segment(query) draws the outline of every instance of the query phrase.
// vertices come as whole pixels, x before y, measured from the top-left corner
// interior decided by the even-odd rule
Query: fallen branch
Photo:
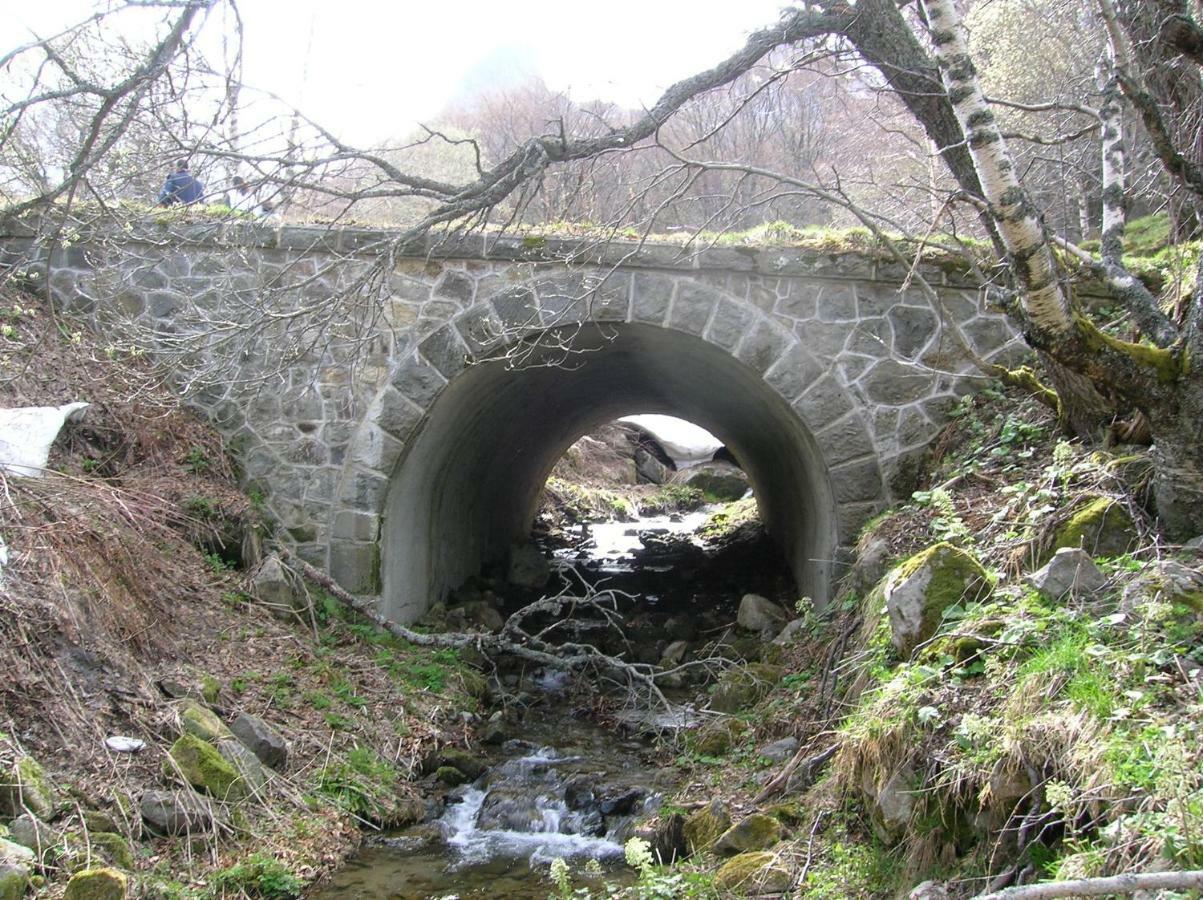
[[[974,900],[1034,900],[1038,898],[1056,898],[1078,896],[1099,896],[1117,894],[1130,894],[1140,891],[1169,890],[1181,890],[1191,888],[1203,888],[1203,869],[1188,871],[1131,873],[1120,875],[1070,880],[1010,888],[997,892],[978,895]]]
[[[617,676],[630,687],[639,686],[662,708],[671,708],[671,704],[656,685],[652,666],[630,663],[606,654],[589,644],[573,643],[553,645],[527,633],[521,626],[523,619],[532,612],[556,612],[568,606],[602,609],[604,614],[614,612],[605,605],[613,602],[613,592],[597,592],[587,586],[584,597],[568,597],[563,593],[543,598],[511,615],[498,634],[453,632],[432,634],[418,632],[386,619],[368,602],[345,591],[330,576],[281,547],[278,554],[306,577],[326,590],[330,595],[394,636],[418,646],[459,649],[471,646],[487,656],[509,655],[541,665],[571,672],[595,669]]]
[[[824,750],[807,758],[802,757],[806,749],[800,749],[786,766],[769,782],[755,799],[754,803],[761,803],[770,797],[783,790],[797,772],[800,789],[808,786],[823,765],[835,755],[841,745],[838,741]]]

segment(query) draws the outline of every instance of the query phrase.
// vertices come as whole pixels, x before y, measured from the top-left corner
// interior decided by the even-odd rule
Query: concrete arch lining
[[[503,558],[511,545],[528,534],[542,485],[555,462],[577,437],[616,417],[633,412],[664,412],[697,422],[728,444],[749,472],[767,528],[780,545],[802,591],[821,604],[828,596],[839,529],[836,504],[822,451],[798,415],[756,371],[709,342],[680,332],[642,324],[588,326],[572,340],[578,351],[563,366],[530,365],[511,370],[501,361],[470,366],[443,389],[410,439],[389,485],[381,536],[382,613],[399,622],[411,621],[487,562]]]

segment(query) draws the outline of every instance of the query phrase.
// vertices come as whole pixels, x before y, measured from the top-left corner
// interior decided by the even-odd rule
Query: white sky
[[[604,99],[628,106],[650,105],[671,83],[716,63],[743,44],[747,33],[775,22],[787,0],[604,0],[588,3],[559,0],[409,0],[241,0],[239,7],[245,24],[244,81],[282,96],[351,142],[368,143],[406,135],[417,121],[434,116],[461,91],[516,71],[541,75],[552,88],[569,91],[576,100]],[[15,17],[18,28],[0,27],[5,43],[23,40],[29,27],[50,31],[95,9],[87,0],[17,1],[0,18]]]

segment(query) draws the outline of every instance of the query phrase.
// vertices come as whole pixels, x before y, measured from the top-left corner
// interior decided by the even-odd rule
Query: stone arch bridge
[[[780,545],[802,591],[821,604],[858,529],[884,506],[959,397],[979,383],[950,323],[983,358],[1015,357],[1022,349],[1003,318],[985,309],[973,289],[938,267],[923,265],[919,272],[939,290],[938,308],[907,282],[903,267],[860,255],[782,248],[711,248],[693,252],[676,246],[615,242],[584,250],[579,242],[473,235],[397,247],[389,232],[252,224],[167,225],[145,222],[108,235],[76,233],[46,269],[56,301],[107,329],[132,322],[153,351],[167,352],[191,336],[192,353],[230,376],[195,390],[191,398],[230,436],[248,481],[260,486],[284,536],[353,594],[376,598],[384,615],[405,623],[527,535],[548,470],[576,438],[604,422],[635,412],[667,412],[703,425],[730,446],[749,474],[768,530]],[[346,289],[366,283],[372,299],[323,320],[326,333],[354,333],[353,351],[333,340],[297,341],[304,310],[329,310]],[[235,350],[202,327],[253,315],[261,330]],[[10,261],[22,252],[47,262],[33,237],[10,231],[0,242]]]

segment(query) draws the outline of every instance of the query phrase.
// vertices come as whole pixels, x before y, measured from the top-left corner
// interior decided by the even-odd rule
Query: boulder
[[[882,592],[890,620],[892,645],[900,656],[908,657],[917,646],[934,636],[942,620],[945,610],[956,603],[969,603],[984,599],[993,590],[988,574],[970,554],[946,542],[942,542],[917,553],[889,572],[882,583]]]
[[[193,787],[221,800],[239,800],[247,795],[247,786],[237,771],[220,753],[215,746],[191,734],[183,734],[168,751],[169,759],[164,765],[168,776],[177,774]]]
[[[134,855],[127,839],[121,834],[110,832],[97,832],[89,834],[88,839],[93,852],[98,854],[108,863],[121,869],[132,871],[135,867]]]
[[[780,606],[759,595],[749,593],[742,596],[737,615],[737,623],[740,627],[756,633],[771,631],[775,634],[785,625],[789,618],[785,610]]]
[[[782,762],[792,757],[797,751],[800,744],[797,738],[789,736],[764,746],[758,751],[758,755],[773,762]]]
[[[720,855],[734,855],[748,851],[769,849],[782,838],[782,824],[776,819],[767,815],[756,813],[746,817],[738,823],[724,831],[714,844],[714,851]]]
[[[236,771],[248,793],[259,794],[267,784],[267,777],[261,762],[255,754],[235,738],[218,741],[216,746],[219,753]]]
[[[61,837],[55,829],[30,814],[25,813],[12,821],[9,825],[9,837],[11,841],[25,847],[34,852],[36,858],[40,861],[44,858],[47,851],[56,846],[59,842]]]
[[[255,597],[276,615],[285,618],[290,618],[305,605],[304,599],[299,595],[277,556],[269,555],[262,562],[252,577],[252,589]]]
[[[449,615],[458,613],[463,619],[465,625],[491,633],[499,632],[505,624],[505,618],[494,606],[482,599],[467,602],[449,610]]]
[[[1065,547],[1082,549],[1093,556],[1100,557],[1122,555],[1138,543],[1139,536],[1132,518],[1123,504],[1111,497],[1096,497],[1083,505],[1055,530],[1049,555],[1056,550]]]
[[[89,832],[119,832],[120,828],[116,820],[108,814],[100,811],[92,810],[83,810],[82,817],[84,828]]]
[[[507,581],[515,586],[536,590],[541,589],[547,582],[550,575],[550,566],[542,551],[532,543],[524,543],[511,546],[507,576]]]
[[[748,727],[746,722],[736,719],[723,719],[708,725],[700,731],[693,741],[693,748],[695,752],[701,755],[713,757],[723,756],[729,750],[737,738],[741,737]]]
[[[477,815],[476,826],[482,830],[496,830],[530,832],[536,831],[543,822],[543,815],[537,801],[537,795],[530,790],[516,787],[499,787],[490,791],[486,796]]]
[[[659,485],[665,484],[672,479],[673,471],[645,449],[637,446],[633,455],[638,482]]]
[[[455,787],[466,783],[471,780],[462,772],[453,766],[445,765],[437,768],[435,772],[435,776],[436,780],[450,787]]]
[[[915,804],[914,774],[908,767],[887,776],[882,780],[875,779],[868,770],[863,773],[861,779],[862,791],[870,802],[874,829],[884,843],[891,844],[897,841],[909,823]]]
[[[660,656],[659,664],[661,668],[668,669],[674,668],[680,665],[683,661],[689,649],[689,642],[682,640],[671,642],[666,646]]]
[[[716,462],[703,464],[689,468],[678,474],[675,480],[701,491],[711,502],[730,502],[742,498],[747,491],[749,486],[746,474],[734,465]]]
[[[1056,600],[1068,596],[1086,596],[1099,591],[1106,582],[1106,578],[1098,568],[1089,554],[1078,548],[1066,547],[1058,550],[1047,564],[1025,580],[1047,598]]]
[[[710,708],[717,711],[732,714],[752,706],[768,694],[771,689],[784,675],[784,671],[781,667],[760,663],[754,663],[746,666],[733,667],[725,671],[720,677],[710,701]]]
[[[790,872],[782,864],[775,853],[758,851],[739,854],[723,865],[716,873],[714,883],[720,891],[738,895],[749,894],[782,893],[790,889],[792,878]]]
[[[682,831],[686,849],[690,855],[709,849],[731,825],[731,819],[724,805],[717,799],[711,801],[707,806],[691,814],[684,823]]]
[[[262,764],[277,770],[283,770],[287,762],[288,748],[283,738],[263,720],[246,713],[241,713],[230,727],[233,735],[259,759]]]
[[[444,748],[436,754],[435,761],[436,767],[449,766],[458,770],[466,776],[467,780],[471,781],[481,776],[486,771],[487,766],[475,756],[465,751],[454,748]]]
[[[20,756],[8,771],[0,774],[0,819],[12,819],[27,811],[43,820],[51,820],[63,803],[63,796],[33,756]]]
[[[124,900],[127,894],[128,880],[125,874],[113,868],[84,869],[73,876],[67,886],[63,896],[65,900]]]
[[[0,838],[0,864],[28,868],[34,866],[37,860],[34,852],[28,848],[11,840]]]
[[[806,627],[806,621],[800,617],[787,622],[781,630],[773,640],[772,643],[779,646],[786,646],[798,639],[805,633]]]
[[[1121,604],[1123,611],[1132,611],[1139,605],[1150,602],[1177,603],[1187,606],[1196,613],[1203,614],[1203,572],[1172,560],[1162,560],[1149,565],[1124,589]]]
[[[949,900],[953,897],[944,883],[929,880],[919,883],[907,896],[907,900]]]
[[[179,835],[207,831],[212,828],[213,818],[208,804],[190,791],[155,791],[143,793],[140,803],[140,812],[143,819],[155,832],[165,835]]]
[[[595,793],[596,785],[591,777],[583,775],[578,775],[568,780],[565,785],[564,798],[565,804],[569,810],[577,811],[587,809],[595,804]]]
[[[26,867],[0,862],[0,900],[22,900],[29,883],[29,871]]]
[[[188,698],[184,700],[179,710],[180,729],[183,733],[211,743],[234,738],[233,734],[218,715],[196,700]]]

